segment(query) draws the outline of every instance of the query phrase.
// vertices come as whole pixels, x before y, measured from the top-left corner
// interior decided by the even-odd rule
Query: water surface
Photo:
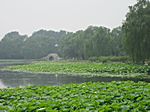
[[[34,73],[18,72],[4,71],[0,71],[0,88],[15,87],[19,87],[33,85],[54,85],[56,86],[64,84],[75,83],[93,82],[104,82],[117,81],[121,81],[132,80],[136,82],[139,81],[143,81],[150,82],[150,80],[148,79],[143,80],[143,79],[130,78],[126,78],[112,77],[114,78],[106,77],[92,77],[78,76],[66,75],[60,74],[62,75],[52,74],[42,74]],[[17,63],[14,62],[10,64],[9,62],[6,63],[2,62],[4,63],[0,63],[1,68],[2,67],[10,65],[23,64],[27,64],[27,62]],[[29,61],[28,62],[29,64]]]

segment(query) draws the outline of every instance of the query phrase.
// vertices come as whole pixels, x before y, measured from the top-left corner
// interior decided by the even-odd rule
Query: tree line
[[[50,53],[57,53],[64,58],[65,58],[88,59],[89,57],[106,56],[115,56],[124,55],[123,48],[123,35],[121,27],[116,28],[111,31],[110,29],[103,27],[98,27],[90,26],[84,31],[78,31],[74,33],[72,32],[60,31],[60,32],[41,30],[35,32],[29,37],[26,35],[20,35],[19,32],[11,32],[5,35],[3,39],[1,40],[0,45],[0,58],[3,59],[38,59],[43,57],[49,54]]]
[[[1,40],[0,45],[0,58],[3,59],[38,59],[43,57],[50,53],[52,53],[56,51],[56,49],[55,44],[59,44],[59,42],[66,34],[66,32],[64,31],[56,32],[52,31],[40,30],[36,32],[35,32],[29,37],[26,35],[21,35],[17,32],[11,32],[5,35],[3,39]]]
[[[26,35],[21,35],[17,32],[11,32],[5,35],[4,37],[0,42],[0,58],[3,59],[38,59],[43,57],[51,53],[58,53],[62,57],[66,59],[88,59],[92,57],[109,56],[120,56],[129,55],[132,59],[134,63],[144,63],[145,60],[150,60],[150,0],[137,0],[137,3],[134,5],[129,7],[129,11],[126,16],[126,20],[123,22],[122,26],[112,29],[112,30],[108,28],[100,26],[101,27],[94,26],[90,26],[84,30],[80,30],[74,33],[73,32],[61,31],[58,32],[54,31],[38,30],[40,31],[35,32],[29,37]]]
[[[74,33],[69,34],[65,37],[60,45],[60,53],[63,57],[68,58],[85,59],[87,59],[91,57],[110,56],[118,56],[125,55],[124,49],[123,46],[123,41],[124,35],[121,27],[115,28],[111,31],[111,30],[105,27],[101,27],[89,26],[86,30],[82,31],[78,31]]]

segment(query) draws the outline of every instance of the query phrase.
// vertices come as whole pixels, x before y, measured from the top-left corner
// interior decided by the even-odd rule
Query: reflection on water
[[[89,81],[98,81],[98,79],[96,78],[87,78],[79,76],[75,76],[63,75],[45,74],[34,74],[30,73],[16,72],[8,72],[4,71],[6,72],[0,72],[0,76],[1,82],[6,87],[16,87],[20,86],[37,85],[59,85],[71,83],[81,83]]]
[[[0,71],[0,88],[13,87],[27,86],[32,85],[59,85],[73,83],[82,83],[91,81],[94,82],[100,81],[102,82],[119,81],[128,80],[132,80],[137,82],[138,81],[142,81],[141,79],[137,79],[129,78],[131,79],[123,78],[119,78],[99,77],[93,77],[89,78],[89,77],[65,75],[49,74],[36,74],[20,72],[1,71]],[[20,61],[6,61],[0,60],[0,67],[2,67],[10,65],[22,64],[26,64],[31,63],[31,60],[24,61],[26,60]],[[149,78],[143,81],[145,81],[150,82]]]
[[[0,78],[0,88],[6,88],[6,87],[1,80]]]
[[[79,83],[88,82],[90,81],[95,82],[99,81],[103,82],[118,81],[126,80],[141,81],[138,79],[133,79],[121,78],[117,78],[113,77],[115,78],[101,77],[88,77],[76,76],[62,75],[46,74],[36,74],[28,73],[18,72],[14,72],[0,71],[0,88],[11,87],[30,86],[28,85],[59,85],[73,83]],[[144,81],[150,82],[150,80],[146,80]]]
[[[28,64],[32,63],[32,60],[0,60],[0,68],[7,66],[17,65],[21,65]]]

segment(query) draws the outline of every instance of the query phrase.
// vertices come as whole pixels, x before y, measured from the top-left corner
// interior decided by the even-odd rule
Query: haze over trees
[[[91,57],[108,56],[117,56],[124,55],[123,46],[123,33],[121,27],[116,28],[111,31],[110,30],[110,29],[103,27],[98,27],[90,26],[84,31],[78,31],[75,33],[68,34],[64,39],[60,46],[60,51],[61,49],[60,55],[61,53],[63,57],[69,58],[86,59],[90,58]]]
[[[129,9],[130,9],[126,16],[126,20],[124,22],[122,26],[115,28],[111,30],[108,28],[100,26],[101,27],[94,26],[90,26],[84,30],[80,30],[74,33],[73,32],[61,31],[58,32],[54,31],[38,30],[40,31],[35,32],[29,37],[26,35],[21,35],[17,32],[11,32],[7,34],[3,38],[0,43],[0,58],[3,59],[38,59],[43,57],[51,53],[58,53],[62,58],[67,59],[88,59],[92,57],[109,56],[125,56],[129,55],[132,59],[134,63],[144,63],[144,61],[150,59],[150,26],[150,0],[138,0],[134,6],[130,6]]]
[[[3,59],[36,59],[41,58],[47,55],[47,54],[55,52],[56,50],[55,44],[59,44],[59,42],[66,34],[66,32],[64,31],[57,32],[51,31],[41,30],[36,32],[35,32],[29,37],[25,35],[21,35],[17,32],[13,32],[6,34],[2,40],[1,39],[0,46],[0,58]]]
[[[89,57],[108,56],[115,56],[124,55],[123,48],[123,37],[122,28],[120,27],[116,28],[111,31],[107,28],[103,27],[98,27],[90,26],[84,31],[78,31],[74,33],[72,32],[60,31],[60,32],[41,30],[35,32],[29,37],[25,35],[21,35],[17,32],[13,32],[6,34],[0,43],[0,58],[11,59],[38,59],[43,57],[49,54],[50,53],[57,53],[64,58],[65,58],[88,59]]]
[[[23,52],[22,48],[23,50],[24,41],[26,40],[27,36],[25,35],[19,35],[19,33],[17,32],[12,32],[5,35],[5,37],[1,40],[0,45],[0,58],[5,59],[18,59],[23,58]]]

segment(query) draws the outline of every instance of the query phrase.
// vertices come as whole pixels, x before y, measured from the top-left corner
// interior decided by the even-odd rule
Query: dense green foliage
[[[63,57],[68,58],[84,59],[88,59],[90,57],[109,56],[116,56],[125,55],[125,54],[123,50],[123,39],[124,35],[122,31],[121,27],[116,28],[111,31],[110,30],[110,29],[103,27],[96,27],[90,26],[84,31],[78,31],[75,33],[74,33],[67,35],[63,41],[60,46],[61,53]]]
[[[121,27],[116,28],[111,31],[107,28],[103,27],[96,27],[90,26],[84,31],[78,31],[74,33],[62,31],[58,32],[42,30],[35,32],[29,37],[25,35],[21,35],[17,32],[12,32],[5,35],[5,36],[0,43],[0,58],[5,59],[36,59],[44,57],[50,53],[57,53],[64,58],[86,59],[90,57],[105,56],[116,56],[123,55],[125,54],[123,50],[123,33]]]
[[[41,58],[45,56],[50,53],[57,53],[57,50],[55,45],[59,44],[60,42],[66,34],[66,32],[64,31],[57,32],[51,31],[42,30],[35,32],[29,37],[28,37],[25,35],[21,35],[17,32],[13,32],[6,34],[4,38],[1,40],[0,45],[0,58],[3,59],[36,59]]]
[[[56,112],[61,111],[68,112],[72,111],[79,112],[93,112],[91,111],[97,112],[101,111],[102,112],[110,112],[114,111],[121,112],[126,112],[130,111],[139,112],[146,112],[150,110],[150,85],[149,83],[141,82],[136,83],[129,81],[125,82],[121,82],[101,83],[90,83],[76,84],[72,84],[54,87],[55,86],[49,86],[35,87],[37,86],[23,88],[7,89],[2,89],[0,92],[0,110],[5,110],[11,112],[18,112],[22,111],[29,112],[33,111],[40,112],[49,112],[51,111]]]
[[[131,59],[129,57],[125,56],[106,56],[108,57],[104,56],[100,56],[102,57],[90,57],[88,60],[92,62],[100,62],[104,63],[109,62],[120,62],[127,63],[131,62]]]
[[[5,59],[9,58],[8,59],[12,58],[16,59],[19,58],[23,58],[22,53],[22,49],[24,41],[27,37],[26,35],[19,35],[19,33],[17,32],[13,32],[9,33],[6,35],[5,36],[0,43],[0,58],[7,58]]]
[[[130,12],[127,14],[126,19],[126,20],[123,25],[125,31],[126,37],[126,47],[128,54],[132,57],[133,61],[137,63],[141,62],[143,63],[146,59],[150,59],[150,26],[150,1],[148,0],[138,0],[138,1],[134,6],[130,6]]]
[[[142,74],[147,73],[147,72],[150,68],[150,66],[135,65],[125,64],[118,63],[118,64],[107,63],[103,64],[99,63],[83,62],[37,62],[39,63],[35,63],[28,65],[21,65],[9,67],[8,69],[12,70],[21,71],[39,72],[44,72],[65,74],[88,75],[92,76],[96,75],[101,76],[101,73],[107,73],[117,75],[123,77],[123,76],[125,77],[129,75],[130,74],[134,74],[138,73]]]

